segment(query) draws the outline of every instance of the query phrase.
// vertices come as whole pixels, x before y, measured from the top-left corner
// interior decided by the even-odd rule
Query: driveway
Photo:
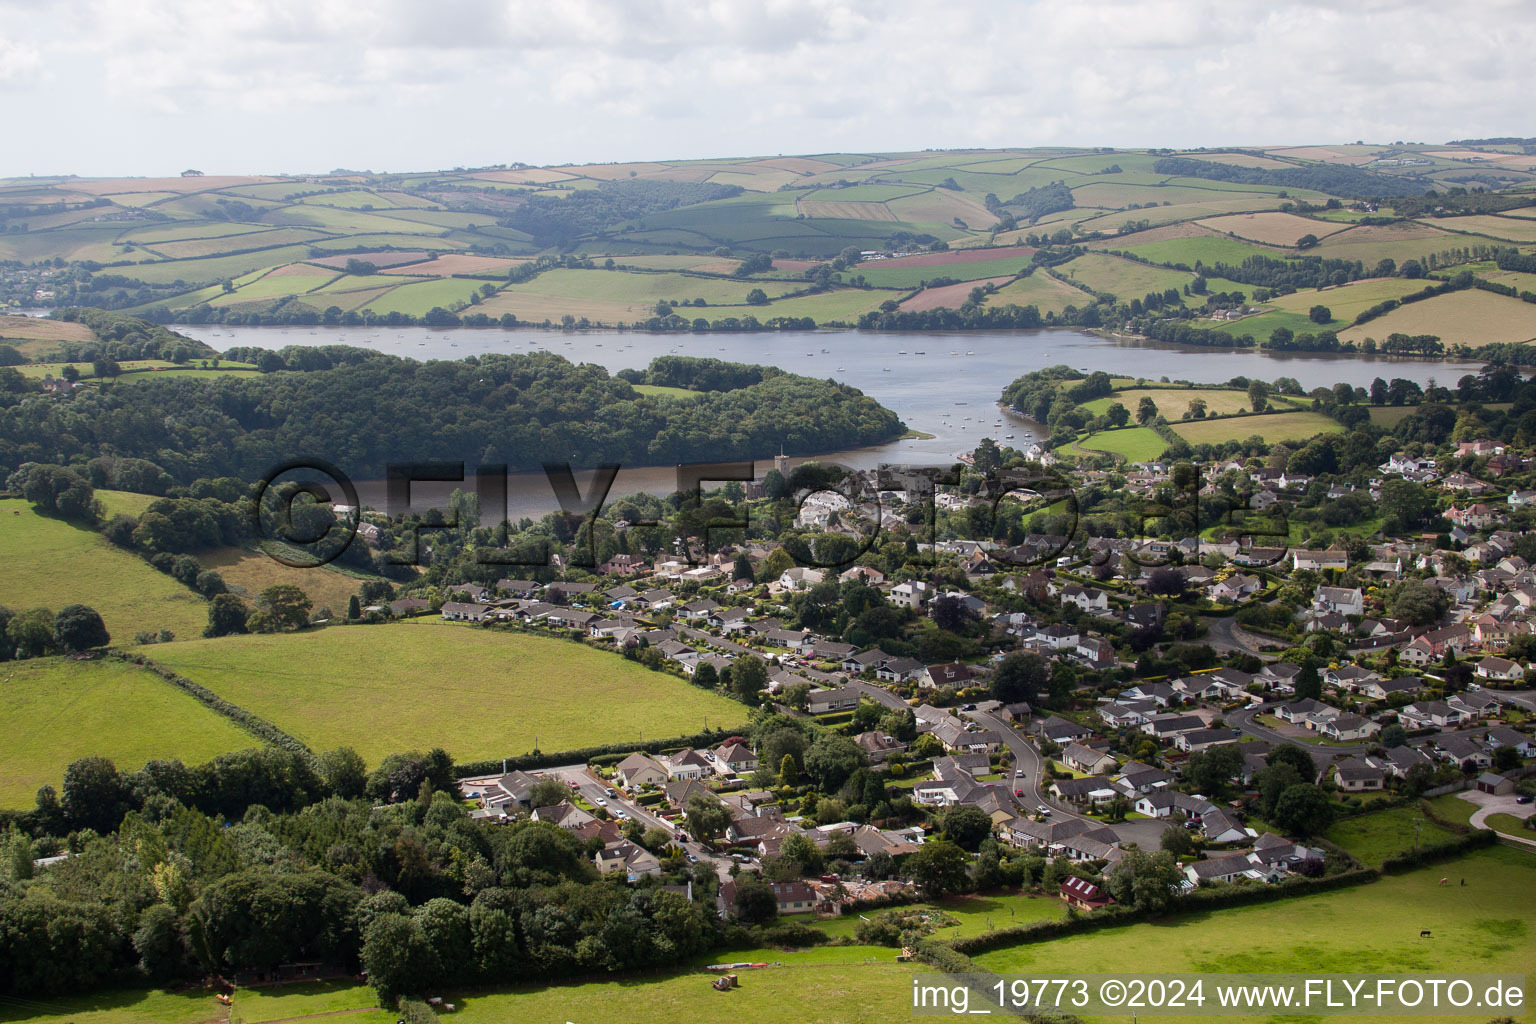
[[[1496,795],[1467,789],[1457,794],[1459,798],[1477,806],[1470,819],[1469,824],[1475,828],[1490,828],[1486,823],[1486,819],[1492,814],[1507,814],[1522,820],[1526,820],[1536,813],[1536,804],[1519,804],[1515,795]],[[1521,837],[1513,837],[1522,842],[1536,846],[1536,841],[1525,839]]]

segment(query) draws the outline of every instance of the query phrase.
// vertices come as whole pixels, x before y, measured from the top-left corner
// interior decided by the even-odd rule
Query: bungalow
[[[1485,770],[1492,766],[1492,758],[1489,752],[1469,736],[1457,733],[1449,733],[1438,736],[1434,741],[1434,747],[1441,759],[1455,765],[1464,771]]]
[[[961,663],[947,663],[928,667],[919,682],[920,686],[926,689],[942,687],[962,688],[969,684],[973,676],[972,669]]]
[[[1488,656],[1479,661],[1475,667],[1474,671],[1477,676],[1481,678],[1503,681],[1515,681],[1523,679],[1525,671],[1522,665],[1504,658],[1493,656]]]
[[[1292,553],[1293,569],[1319,571],[1329,569],[1344,571],[1348,566],[1347,554],[1343,549],[1332,548],[1325,550],[1297,550]]]
[[[1172,687],[1166,683],[1157,682],[1153,683],[1140,683],[1121,691],[1121,700],[1128,698],[1135,700],[1147,699],[1162,707],[1166,707],[1177,701],[1177,695]]]
[[[707,759],[696,750],[688,749],[675,754],[663,756],[660,761],[672,779],[699,780],[712,771]]]
[[[1053,798],[1068,803],[1093,806],[1108,803],[1122,796],[1103,776],[1090,776],[1078,778],[1057,779],[1049,786],[1048,791]]]
[[[1424,686],[1423,678],[1416,676],[1405,676],[1387,680],[1377,679],[1366,682],[1361,686],[1359,691],[1362,695],[1375,700],[1385,700],[1397,695],[1406,695],[1411,696],[1421,691]]]
[[[893,658],[879,666],[876,670],[876,677],[882,680],[896,682],[909,682],[923,677],[926,673],[927,669],[921,662],[915,659],[906,657]]]
[[[1203,798],[1177,792],[1161,791],[1143,795],[1135,801],[1134,810],[1148,817],[1155,818],[1170,818],[1177,812],[1193,819],[1198,819],[1215,808],[1213,804]]]
[[[1334,740],[1346,742],[1364,740],[1380,732],[1379,723],[1355,714],[1340,714],[1319,724],[1317,731]]]
[[[1201,827],[1209,843],[1227,843],[1247,841],[1250,837],[1250,833],[1235,817],[1227,812],[1217,808],[1202,815]]]
[[[1146,721],[1153,713],[1152,709],[1156,706],[1150,701],[1128,701],[1123,700],[1102,703],[1096,709],[1101,719],[1107,724],[1115,728],[1131,725],[1139,725]]]
[[[1114,903],[1116,901],[1098,886],[1073,875],[1060,883],[1059,889],[1062,900],[1075,909],[1089,912]]]
[[[1347,757],[1334,765],[1334,778],[1338,789],[1345,792],[1381,791],[1385,785],[1385,771],[1356,757]]]
[[[444,620],[481,622],[492,618],[494,614],[493,609],[488,605],[476,603],[456,602],[445,602],[440,608],[441,616]]]
[[[871,764],[881,764],[892,755],[904,751],[908,745],[888,734],[877,730],[870,730],[854,737],[854,742],[865,754]]]
[[[1177,749],[1187,752],[1194,752],[1203,750],[1213,746],[1236,742],[1238,738],[1231,729],[1198,728],[1178,733],[1174,738],[1174,744]]]
[[[720,606],[711,599],[704,599],[683,604],[679,609],[680,617],[690,620],[707,619],[714,612],[719,610]]]
[[[739,774],[755,770],[759,763],[757,755],[745,743],[735,742],[728,742],[716,748],[713,753],[716,760],[724,764],[733,772]]]
[[[1081,740],[1093,735],[1092,730],[1073,722],[1051,715],[1038,723],[1035,731],[1044,739],[1060,744]]]
[[[807,710],[810,714],[815,715],[853,710],[858,707],[861,695],[859,690],[849,687],[811,691],[807,701]]]
[[[1413,703],[1400,710],[1399,717],[1408,728],[1455,728],[1465,723],[1470,717],[1468,713],[1451,707],[1444,701],[1435,700]]]
[[[671,777],[664,767],[648,755],[636,752],[630,755],[620,762],[615,771],[623,788],[633,791],[647,785],[661,785]]]
[[[1075,742],[1069,744],[1062,753],[1060,759],[1068,768],[1091,774],[1101,774],[1117,770],[1119,763],[1111,754]]]
[[[1235,602],[1252,595],[1262,589],[1263,583],[1258,577],[1240,574],[1234,574],[1210,587],[1209,593],[1212,600]]]
[[[1170,740],[1179,733],[1199,729],[1203,729],[1207,726],[1205,720],[1199,716],[1174,713],[1168,713],[1152,717],[1140,727],[1140,731],[1161,740]]]
[[[1303,724],[1309,716],[1317,713],[1335,710],[1329,706],[1310,698],[1306,698],[1281,705],[1275,709],[1275,716],[1282,721],[1294,724]]]
[[[1536,740],[1512,727],[1500,726],[1487,730],[1485,741],[1491,749],[1496,750],[1506,747],[1513,747],[1522,758],[1536,756]]]

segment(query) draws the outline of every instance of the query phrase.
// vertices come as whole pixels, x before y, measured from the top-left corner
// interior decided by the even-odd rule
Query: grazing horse
[[[1427,929],[1420,931],[1419,936],[1420,938],[1431,937],[1431,931]]]
[[[1448,877],[1442,877],[1437,884],[1442,885],[1448,885],[1449,883]]]

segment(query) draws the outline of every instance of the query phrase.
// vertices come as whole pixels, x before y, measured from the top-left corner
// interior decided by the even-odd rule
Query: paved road
[[[1273,661],[1277,655],[1261,651],[1259,645],[1263,641],[1239,627],[1233,616],[1217,616],[1209,619],[1208,632],[1204,640],[1217,651],[1223,653],[1237,651]]]
[[[1321,771],[1336,758],[1352,755],[1357,756],[1363,755],[1369,748],[1365,744],[1345,745],[1325,745],[1302,742],[1255,721],[1257,715],[1271,712],[1280,704],[1270,702],[1226,713],[1224,719],[1231,726],[1242,730],[1246,734],[1276,744],[1288,744],[1297,746],[1309,753]]]
[[[897,709],[906,710],[911,708],[906,701],[888,690],[863,680],[854,679],[847,682],[847,688],[852,689],[890,709]]]
[[[1536,712],[1536,690],[1502,690],[1485,688],[1481,692],[1488,694],[1501,702],[1521,708],[1527,711]]]
[[[1006,720],[987,712],[972,712],[971,717],[1000,734],[1006,747],[1015,759],[1012,781],[1006,794],[1023,815],[1033,814],[1037,806],[1044,804],[1052,809],[1054,819],[1081,819],[1097,826],[1106,826],[1116,833],[1122,844],[1134,842],[1144,850],[1157,850],[1167,823],[1156,819],[1138,819],[1116,824],[1110,824],[1082,815],[1069,807],[1048,797],[1042,787],[1044,762],[1037,749]],[[1023,790],[1023,797],[1014,796],[1014,790]]]
[[[619,810],[638,821],[643,828],[657,827],[672,833],[677,831],[676,826],[633,800],[624,790],[614,787],[615,796],[608,796],[606,790],[610,787],[590,772],[585,764],[562,766],[540,770],[537,774],[557,777],[563,782],[577,781],[579,793],[594,806],[606,806],[610,813]],[[690,841],[681,844],[684,850],[698,859],[712,864],[722,879],[728,878],[732,861],[715,853],[701,843]]]

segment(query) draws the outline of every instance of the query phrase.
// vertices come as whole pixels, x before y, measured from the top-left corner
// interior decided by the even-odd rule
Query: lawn
[[[229,1018],[229,1024],[256,1024],[324,1015],[336,1015],[349,1024],[390,1024],[399,1017],[397,1013],[375,1009],[379,1002],[372,988],[350,981],[336,980],[254,988],[241,988],[236,991]]]
[[[1324,837],[1348,851],[1368,866],[1377,866],[1387,858],[1412,849],[1417,845],[1427,845],[1455,839],[1455,834],[1427,819],[1417,805],[1408,805],[1356,816],[1337,821]]]
[[[1399,332],[1412,335],[1429,334],[1438,336],[1445,345],[1463,344],[1474,347],[1500,342],[1521,342],[1536,339],[1536,307],[1515,298],[1478,290],[1468,289],[1404,305],[1381,317],[1339,333],[1340,340],[1359,342],[1370,336],[1379,340]]]
[[[1530,829],[1526,827],[1525,820],[1511,814],[1501,813],[1496,813],[1488,816],[1484,821],[1488,827],[1503,834],[1529,839],[1536,838]]]
[[[873,1024],[906,1019],[910,1014],[912,965],[897,963],[894,948],[847,946],[788,953],[775,950],[732,951],[716,954],[716,960],[734,962],[770,962],[781,966],[738,972],[739,988],[724,994],[709,987],[714,974],[695,969],[664,975],[592,980],[509,992],[461,997],[444,995],[459,1008],[451,1019],[462,1024],[507,1024],[512,1021],[549,1022],[622,1019],[633,1024],[673,1024],[729,1018],[755,1024]]]
[[[66,766],[78,758],[95,755],[110,757],[123,771],[134,771],[151,759],[179,758],[186,763],[199,763],[226,751],[261,745],[259,740],[145,669],[112,660],[74,661],[55,656],[7,664],[0,688],[0,721],[5,722],[6,742],[0,745],[0,808],[29,808],[39,787],[48,784],[59,787]]]
[[[1051,972],[1071,976],[1090,963],[1098,970],[1150,972],[1238,972],[1395,973],[1440,971],[1529,972],[1534,968],[1529,920],[1536,911],[1536,888],[1530,884],[1536,860],[1525,852],[1497,847],[1449,862],[1353,888],[1253,906],[1231,908],[1000,949],[974,957],[984,968],[1002,973]],[[1440,877],[1467,878],[1467,886],[1439,886]],[[1169,1024],[1207,1018],[1159,1016],[1155,1019]],[[1422,1021],[1460,1021],[1467,1017],[1421,1016]],[[1124,1020],[1118,1016],[1088,1017],[1090,1021]],[[1424,928],[1433,928],[1432,940],[1418,937]]]
[[[0,998],[0,1022],[7,1024],[196,1024],[225,1019],[225,1011],[209,993],[197,991],[172,994],[161,990],[100,991],[88,995],[58,998],[44,1001]],[[356,1024],[374,1024],[370,1021],[356,1021]]]
[[[151,568],[144,560],[111,545],[95,531],[40,515],[23,499],[0,499],[0,563],[6,566],[0,577],[0,604],[17,611],[44,606],[56,612],[67,604],[85,603],[100,612],[116,646],[131,645],[137,631],[169,629],[182,638],[200,634],[207,621],[207,606],[203,599],[170,577]]]
[[[1167,448],[1167,442],[1152,429],[1144,427],[1131,427],[1096,433],[1080,441],[1078,446],[1086,450],[1108,452],[1121,455],[1134,463],[1158,458]]]
[[[1344,428],[1340,423],[1320,413],[1308,411],[1173,422],[1172,430],[1193,444],[1216,443],[1258,435],[1270,443],[1308,439],[1320,433],[1342,432]]]
[[[694,400],[702,396],[703,392],[677,387],[641,384],[632,385],[635,391],[645,395],[686,400]]]
[[[936,903],[925,903],[896,909],[939,910],[959,918],[959,924],[942,928],[934,932],[934,937],[945,940],[980,934],[997,929],[1017,926],[1039,920],[1056,920],[1065,916],[1066,906],[1060,900],[1020,894],[956,897]],[[860,917],[855,914],[816,921],[813,926],[831,936],[853,939]],[[871,911],[869,916],[883,911]]]
[[[747,718],[743,706],[607,652],[553,638],[487,630],[432,619],[373,626],[339,626],[296,634],[233,637],[156,646],[154,659],[270,721],[317,750],[351,744],[372,763],[388,753],[441,745],[460,761],[509,756],[537,749],[553,751],[631,740],[663,738],[697,731],[704,726],[734,726]]]

